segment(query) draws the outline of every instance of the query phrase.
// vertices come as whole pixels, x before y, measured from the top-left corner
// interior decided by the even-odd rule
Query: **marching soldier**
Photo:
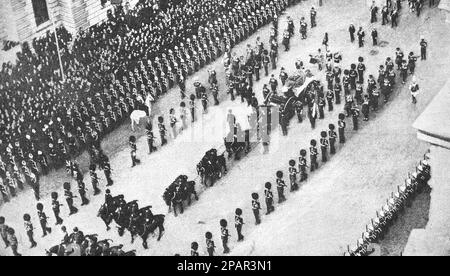
[[[265,194],[265,200],[267,208],[267,212],[266,215],[268,215],[275,210],[275,208],[273,204],[273,194],[271,190],[271,183],[267,182],[265,185],[264,196]]]
[[[256,193],[252,193],[252,209],[255,219],[255,224],[258,225],[261,223],[260,216],[260,212],[261,208],[259,200],[259,195]]]
[[[324,162],[324,163],[328,161],[327,156],[328,148],[329,144],[329,140],[327,138],[327,133],[326,131],[322,131],[321,133],[321,137],[320,141],[322,157],[322,162]]]
[[[421,53],[421,60],[426,60],[427,56],[427,51],[428,43],[424,38],[422,35],[420,43]],[[430,0],[430,6],[432,1]]]
[[[242,229],[244,222],[242,216],[242,209],[238,208],[235,211],[235,225],[237,232],[238,238],[238,242],[242,241],[244,240],[244,236],[242,234]]]
[[[289,16],[288,17],[288,27],[286,31],[287,31],[291,38],[292,37],[295,35],[295,27],[293,19]]]
[[[15,230],[13,228],[9,227],[7,229],[7,235],[8,243],[12,250],[14,256],[23,256],[19,253],[18,252],[18,243],[17,238],[15,234]]]
[[[361,82],[358,81],[357,84],[355,94],[355,99],[357,103],[362,103],[363,99],[363,96],[362,96],[364,92],[363,90],[363,86]]]
[[[316,23],[316,19],[317,13],[314,7],[314,5],[311,9],[310,13],[311,21],[311,28],[313,28],[317,26]]]
[[[274,75],[272,74],[270,79],[269,81],[271,88],[272,92],[275,93],[276,93],[278,85],[278,82]]]
[[[267,50],[264,50],[263,53],[262,60],[265,73],[266,78],[269,74],[269,69],[270,59],[269,54]]]
[[[190,96],[189,107],[190,105],[191,121],[191,122],[195,122],[196,117],[195,115],[196,111],[195,96],[196,95],[192,94]],[[232,99],[233,101],[233,98]]]
[[[326,98],[328,106],[328,110],[329,112],[333,111],[333,107],[334,97],[335,97],[333,92],[332,90],[328,90],[326,94]]]
[[[364,59],[363,57],[359,57],[358,60],[357,70],[358,74],[358,79],[360,83],[364,83],[364,72],[366,71],[366,67],[364,63]]]
[[[95,196],[101,193],[101,191],[98,187],[99,183],[99,179],[97,174],[96,171],[96,166],[95,164],[91,164],[89,168],[89,171],[91,179],[91,183],[94,191],[94,196]]]
[[[311,162],[310,166],[311,172],[314,172],[317,168],[318,170],[318,164],[317,159],[318,151],[316,145],[317,147],[317,141],[313,139],[310,143],[311,147],[310,148],[310,158]]]
[[[114,183],[111,177],[112,173],[111,166],[109,160],[106,155],[103,155],[102,158],[102,168],[104,172],[105,176],[107,180],[107,185],[108,187],[113,185]]]
[[[351,68],[349,72],[349,75],[350,89],[356,89],[356,80],[358,76],[357,68],[356,64],[351,64]],[[346,94],[348,94],[347,92]]]
[[[204,115],[206,112],[207,114],[208,108],[208,95],[206,94],[206,90],[204,90],[203,92],[202,90],[201,99],[203,110]],[[241,93],[242,103],[243,101],[242,93],[243,95],[242,91]]]
[[[30,248],[33,248],[37,246],[37,244],[34,239],[34,229],[33,225],[31,221],[31,216],[28,214],[24,214],[23,218],[24,220],[25,231],[26,231],[28,237],[31,244]]]
[[[167,144],[166,133],[167,132],[166,128],[164,124],[164,119],[161,115],[159,118],[158,116],[158,126],[160,134],[161,140],[161,146],[163,146]]]
[[[357,106],[355,102],[351,110],[352,112],[353,127],[354,131],[357,131],[358,129],[358,118],[360,114],[360,111]]]
[[[365,95],[364,97],[364,101],[362,105],[362,113],[364,117],[363,121],[367,121],[369,120],[370,104],[369,99],[369,95]]]
[[[38,211],[37,212],[38,216],[41,226],[43,233],[43,237],[47,236],[47,233],[51,233],[52,229],[49,227],[47,227],[47,220],[48,218],[43,210],[44,207],[43,204],[39,203],[36,205]]]
[[[63,219],[60,216],[60,206],[62,206],[63,205],[59,203],[58,198],[58,193],[54,192],[51,193],[52,203],[52,209],[56,220],[56,224],[54,225],[59,225],[63,223]]]
[[[283,86],[285,86],[286,82],[288,78],[288,74],[286,72],[284,67],[282,67],[280,73],[279,77],[281,81]]]
[[[146,126],[147,144],[148,142],[149,154],[150,154],[157,150],[157,149],[154,145],[154,141],[153,128],[151,122],[148,122]]]
[[[339,115],[338,127],[339,139],[339,143],[344,144],[346,141],[345,136],[345,132],[346,124],[344,120],[345,120],[345,114],[341,113]]]
[[[308,26],[306,22],[304,17],[302,17],[300,21],[300,29],[301,39],[303,40],[307,38],[307,26]]]
[[[319,93],[318,102],[319,115],[319,119],[324,119],[324,113],[325,115],[324,111],[326,103],[325,97],[324,97],[323,93]]]
[[[207,250],[209,256],[214,256],[215,249],[215,245],[213,240],[212,239],[212,233],[208,232],[206,232],[205,236],[206,240],[206,244]]]
[[[272,70],[276,70],[277,68],[278,51],[277,48],[271,48],[269,55],[270,57],[270,61],[272,65]]]
[[[364,47],[364,41],[365,33],[362,28],[363,27],[360,27],[357,34],[358,38],[359,47],[361,48]]]
[[[378,44],[378,33],[376,29],[374,28],[371,33],[372,40],[373,42],[373,46],[377,46]]]
[[[217,84],[213,84],[211,87],[211,92],[213,96],[214,100],[214,104],[215,106],[219,105],[219,101],[218,96],[219,92]]]
[[[225,219],[221,219],[220,221],[221,231],[221,237],[223,248],[223,254],[227,254],[231,251],[230,250],[228,246],[228,238],[230,237],[229,232],[227,228],[228,223],[227,222]]]
[[[137,149],[136,141],[136,137],[134,136],[130,136],[129,139],[129,144],[131,152],[130,151],[132,162],[132,167],[136,167],[135,166],[140,164],[141,161],[136,157]]]
[[[328,135],[329,139],[330,150],[330,154],[334,155],[336,153],[336,149],[335,145],[337,137],[337,133],[335,131],[335,126],[334,124],[330,124],[329,127]]]
[[[77,197],[73,195],[71,191],[71,187],[69,182],[65,182],[63,185],[65,198],[66,198],[67,205],[69,209],[69,216],[70,216],[77,213],[78,211],[78,210],[73,204],[73,198]]]
[[[285,52],[288,52],[290,49],[290,43],[291,33],[287,30],[286,30],[283,35],[283,39],[282,44],[283,44],[285,48]]]

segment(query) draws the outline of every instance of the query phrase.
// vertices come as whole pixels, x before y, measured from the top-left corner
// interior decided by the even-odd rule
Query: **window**
[[[48,21],[49,20],[49,16],[47,7],[46,0],[32,0],[33,9],[36,22],[37,27],[38,26]]]

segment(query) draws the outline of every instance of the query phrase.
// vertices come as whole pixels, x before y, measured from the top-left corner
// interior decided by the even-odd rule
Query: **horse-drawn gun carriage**
[[[290,120],[295,114],[296,106],[300,104],[301,105],[305,105],[309,103],[313,99],[316,97],[315,92],[320,83],[311,73],[309,70],[303,71],[299,70],[293,75],[289,77],[285,85],[281,91],[281,95],[274,93],[270,93],[267,98],[268,102],[276,105],[280,107],[281,115]]]

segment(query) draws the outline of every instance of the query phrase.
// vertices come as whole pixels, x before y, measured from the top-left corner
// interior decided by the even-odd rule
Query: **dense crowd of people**
[[[182,98],[185,94],[186,78],[230,49],[236,44],[265,24],[286,7],[287,1],[252,0],[248,2],[207,0],[200,5],[193,1],[169,1],[164,5],[155,5],[155,1],[140,1],[134,9],[126,10],[120,6],[107,16],[110,20],[80,32],[74,37],[61,26],[57,32],[63,70],[60,70],[54,33],[49,32],[42,38],[34,39],[31,45],[24,43],[16,65],[2,64],[1,100],[0,127],[2,131],[0,135],[0,171],[2,178],[2,185],[6,197],[16,196],[7,190],[17,189],[15,183],[24,182],[38,190],[39,176],[47,174],[51,169],[60,167],[86,149],[90,150],[108,133],[117,127],[133,110],[140,109],[150,112],[151,103],[174,86],[180,86]],[[12,181],[6,182],[7,172],[11,173]]]

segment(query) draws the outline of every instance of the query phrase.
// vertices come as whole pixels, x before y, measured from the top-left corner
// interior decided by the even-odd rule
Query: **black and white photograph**
[[[450,256],[450,41],[450,0],[0,0],[0,256],[164,256],[181,261],[168,266],[169,271],[277,271],[276,256]],[[192,256],[211,257],[211,262],[196,263]]]

